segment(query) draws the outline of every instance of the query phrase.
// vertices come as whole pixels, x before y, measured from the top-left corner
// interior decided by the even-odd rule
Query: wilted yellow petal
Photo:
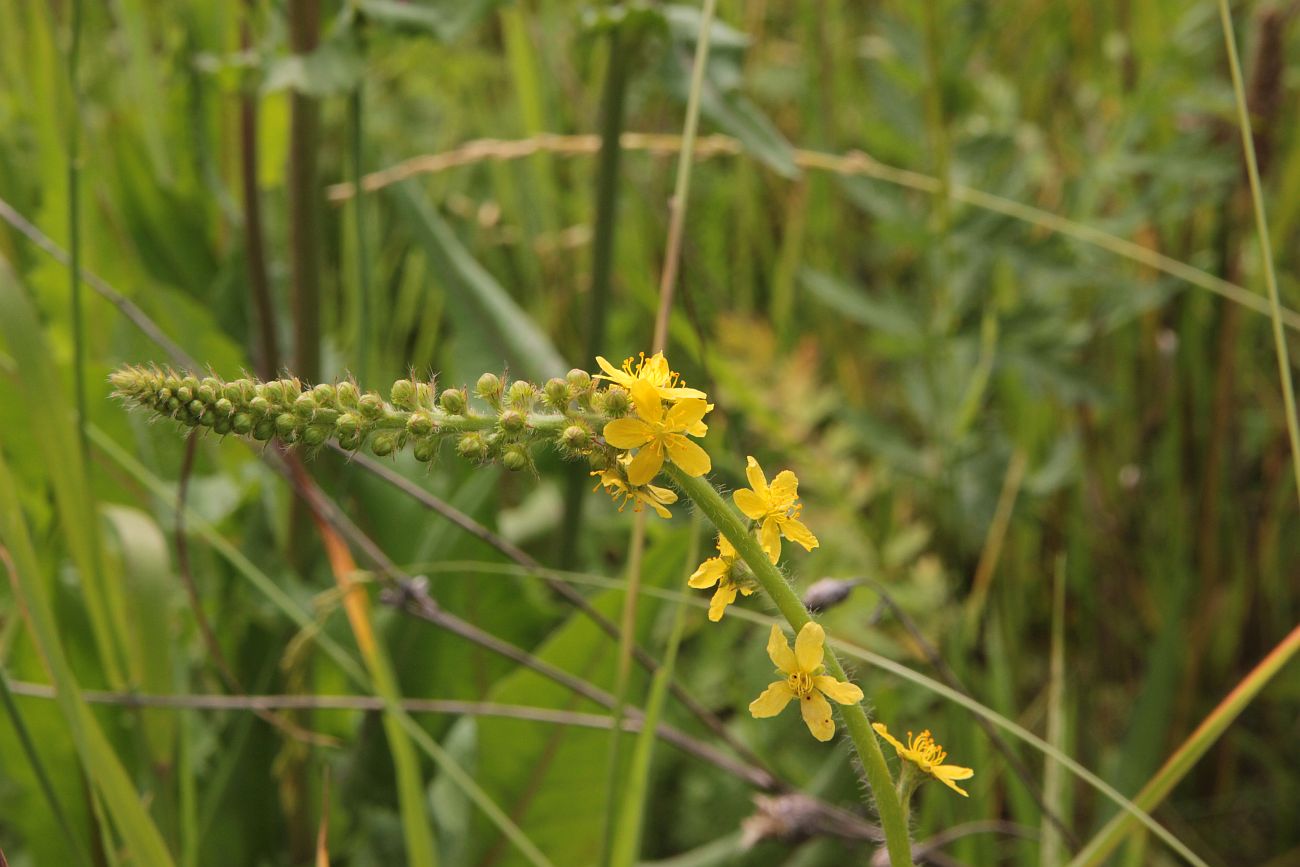
[[[709,621],[717,622],[721,619],[725,612],[726,607],[735,601],[737,590],[736,585],[729,582],[723,582],[715,592],[711,600],[708,612]]]
[[[785,681],[773,681],[756,700],[750,703],[749,709],[753,718],[766,718],[778,715],[795,695]]]
[[[829,698],[838,703],[847,705],[856,703],[862,700],[864,695],[861,689],[856,685],[848,682],[840,681],[828,675],[820,675],[814,678],[814,685]]]
[[[779,626],[774,624],[771,629],[767,646],[767,652],[774,665],[781,671],[787,674],[792,674],[797,672],[795,655]]]
[[[823,627],[814,622],[809,622],[802,627],[797,636],[794,650],[797,663],[800,671],[811,673],[821,667],[823,661],[825,633]]]
[[[627,449],[639,447],[649,441],[652,437],[653,433],[650,427],[644,422],[638,419],[628,418],[619,418],[606,424],[603,433],[605,439],[610,445],[620,449]]]
[[[830,740],[834,736],[835,726],[832,716],[830,705],[819,692],[814,691],[800,701],[801,714],[809,730],[817,740],[825,742]]]
[[[878,735],[891,744],[900,756],[906,751],[905,745],[889,733],[887,727],[881,723],[873,723],[872,727]]]

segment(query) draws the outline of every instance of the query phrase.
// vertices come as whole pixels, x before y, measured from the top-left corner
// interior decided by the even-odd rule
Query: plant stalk
[[[736,513],[706,478],[688,476],[673,464],[665,464],[666,471],[677,486],[729,540],[748,565],[781,614],[796,633],[813,619],[784,577],[772,563]],[[872,729],[865,709],[860,703],[840,707],[840,709],[876,804],[891,864],[895,867],[908,867],[912,864],[907,819],[878,740]],[[829,643],[825,651],[825,666],[830,675],[841,680],[849,679]]]

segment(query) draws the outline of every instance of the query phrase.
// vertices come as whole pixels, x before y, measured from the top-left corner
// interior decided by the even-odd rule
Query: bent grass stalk
[[[689,497],[719,531],[725,535],[748,565],[781,614],[796,633],[813,618],[733,509],[726,503],[712,484],[702,477],[691,477],[672,464],[665,464],[666,470],[680,490]],[[860,704],[840,706],[842,714],[876,804],[891,864],[900,867],[911,864],[910,843],[907,819],[880,746],[864,707]],[[841,681],[849,679],[830,645],[826,646],[825,665],[830,675]]]

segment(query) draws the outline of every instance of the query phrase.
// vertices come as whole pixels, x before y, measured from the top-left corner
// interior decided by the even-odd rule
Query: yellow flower
[[[968,796],[967,792],[956,785],[954,781],[969,779],[974,775],[973,769],[952,765],[944,764],[947,754],[934,740],[929,730],[923,731],[915,737],[908,731],[908,742],[906,746],[897,739],[890,735],[886,726],[880,723],[874,723],[873,728],[879,735],[893,746],[900,758],[910,761],[923,772],[932,776],[963,796]]]
[[[734,571],[738,553],[724,535],[717,536],[717,548],[720,556],[707,559],[697,568],[688,581],[689,586],[696,589],[706,589],[717,584],[717,588],[710,602],[708,618],[715,623],[721,619],[727,606],[734,602],[738,593],[748,596],[754,592],[754,587],[742,581],[738,582]]]
[[[733,495],[734,503],[746,516],[759,523],[759,541],[774,564],[779,560],[782,535],[810,551],[819,545],[818,540],[799,519],[803,505],[796,503],[798,480],[793,472],[786,470],[779,472],[769,486],[761,468],[753,456],[748,456],[746,474],[753,489],[739,489]]]
[[[640,512],[644,505],[649,505],[661,518],[671,518],[671,512],[665,507],[676,502],[678,498],[676,493],[669,489],[653,485],[631,486],[616,469],[607,469],[600,472],[592,472],[591,475],[600,477],[597,488],[604,486],[615,502],[622,496],[622,502],[619,506],[620,513],[630,501],[634,503],[633,512]]]
[[[708,428],[700,421],[710,406],[703,400],[695,398],[682,399],[671,405],[666,413],[656,387],[647,380],[634,380],[630,387],[636,418],[631,417],[616,419],[606,424],[603,433],[606,441],[618,449],[640,449],[627,467],[627,476],[632,485],[645,485],[658,474],[666,456],[690,476],[700,476],[712,469],[709,457],[701,447],[688,439],[686,434],[702,435]]]
[[[864,694],[857,685],[822,674],[825,633],[819,624],[808,622],[798,633],[793,652],[778,625],[773,625],[767,647],[768,655],[785,678],[771,683],[763,693],[748,706],[754,718],[767,718],[779,714],[791,699],[798,698],[803,718],[812,735],[820,741],[830,741],[836,729],[826,696],[840,704],[852,704],[862,700]]]
[[[631,391],[633,382],[644,381],[654,386],[663,400],[675,400],[691,398],[706,399],[707,395],[700,390],[678,386],[680,376],[671,370],[664,354],[660,352],[648,358],[642,353],[636,358],[630,357],[624,360],[621,370],[614,368],[612,364],[603,357],[597,355],[596,362],[606,373],[595,377],[613,382]]]

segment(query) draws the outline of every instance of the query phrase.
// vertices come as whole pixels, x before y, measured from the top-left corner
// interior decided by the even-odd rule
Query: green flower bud
[[[217,398],[219,392],[220,386],[214,387],[208,384],[211,380],[205,380],[195,392],[196,399],[206,404],[212,404]]]
[[[408,431],[412,434],[418,436],[424,436],[430,434],[435,428],[435,423],[433,418],[427,411],[416,411],[409,418],[406,426]]]
[[[414,404],[416,397],[416,391],[415,384],[409,380],[397,380],[392,386],[390,396],[392,404],[400,408],[409,410],[414,408]]]
[[[591,375],[585,370],[575,368],[570,370],[566,376],[567,382],[571,389],[576,393],[584,392],[591,387],[592,381]]]
[[[419,461],[428,463],[433,460],[437,451],[437,444],[435,440],[429,439],[423,439],[416,442],[412,450],[413,456]]]
[[[569,425],[563,432],[561,436],[561,443],[565,449],[575,452],[581,452],[590,447],[592,440],[591,433],[585,426],[577,425]]]
[[[315,386],[312,390],[312,394],[320,405],[331,405],[335,401],[335,387],[327,383],[322,383]]]
[[[517,472],[526,469],[530,464],[530,458],[526,448],[520,444],[512,444],[507,447],[502,456],[502,464],[509,470]]]
[[[551,407],[559,411],[563,411],[567,408],[570,398],[570,386],[566,380],[558,378],[549,379],[544,388],[546,403]]]
[[[247,413],[241,413],[234,414],[231,424],[231,427],[234,433],[244,436],[248,435],[253,429],[252,417]]]
[[[214,433],[223,436],[230,433],[232,429],[231,420],[227,417],[217,417],[212,425]]]
[[[210,409],[204,408],[202,412],[197,414],[197,420],[200,425],[208,427],[212,427],[217,420],[217,415]]]
[[[359,403],[359,409],[364,417],[370,419],[376,419],[384,416],[384,405],[382,400],[376,395],[372,393],[367,393],[360,398]]]
[[[234,407],[231,401],[223,397],[217,400],[214,406],[216,412],[223,417],[227,417],[233,413]]]
[[[487,441],[479,432],[468,432],[461,436],[457,443],[457,452],[462,457],[480,463],[484,462],[489,458],[491,450]]]
[[[293,404],[293,412],[300,418],[306,420],[311,418],[317,409],[317,403],[314,397],[310,394],[302,394],[296,398]]]
[[[194,399],[194,391],[187,386],[181,385],[175,391],[175,395],[182,403],[187,404]]]
[[[610,455],[608,451],[604,449],[594,449],[587,454],[588,462],[592,469],[599,472],[608,469],[610,465]]]
[[[339,384],[336,389],[336,397],[339,405],[347,409],[353,409],[357,407],[360,396],[360,392],[356,385],[349,381],[346,381]]]
[[[301,383],[296,379],[291,379],[287,378],[279,380],[282,387],[285,401],[291,401],[297,398],[301,393]]]
[[[259,441],[267,441],[273,438],[276,432],[276,426],[274,421],[268,418],[265,418],[255,424],[253,428],[253,438]]]
[[[445,412],[451,415],[463,415],[467,408],[468,402],[468,398],[464,389],[446,389],[440,396],[439,402]]]
[[[618,386],[612,386],[604,391],[603,409],[606,414],[615,418],[624,416],[630,411],[630,397],[626,390]]]
[[[335,427],[341,439],[345,435],[350,435],[355,434],[359,431],[361,423],[361,419],[356,413],[344,413],[337,419]]]
[[[166,403],[166,409],[169,414],[174,414],[181,408],[182,404],[180,400],[176,397],[171,397]]]
[[[166,387],[162,387],[154,394],[154,402],[157,404],[164,404],[174,396],[172,390]]]
[[[517,410],[513,409],[506,409],[500,414],[498,422],[501,429],[506,432],[512,434],[516,434],[522,432],[527,426],[527,420],[525,415]]]
[[[341,448],[350,451],[354,451],[360,448],[362,441],[361,433],[353,432],[344,434],[340,433],[337,438],[338,443]]]
[[[188,405],[187,408],[190,414],[197,420],[202,415],[206,408],[199,400],[191,400]]]
[[[222,397],[226,400],[235,403],[243,402],[244,398],[239,382],[232,382],[224,385],[220,392]]]
[[[283,438],[288,438],[292,436],[298,424],[298,420],[294,415],[287,413],[280,413],[275,420],[275,427],[277,435]]]
[[[285,399],[285,395],[284,388],[281,382],[277,380],[262,384],[259,389],[259,395],[271,404],[282,404]]]
[[[517,380],[510,384],[507,394],[507,398],[511,407],[525,412],[532,408],[537,396],[536,388],[532,383],[522,380]]]
[[[478,380],[476,386],[476,393],[485,400],[494,406],[499,405],[503,387],[501,381],[496,375],[489,372],[482,375]]]
[[[396,437],[390,433],[382,433],[375,436],[371,441],[371,450],[376,456],[383,457],[392,453],[396,447]]]
[[[434,389],[430,383],[421,382],[416,384],[415,389],[415,399],[418,406],[423,407],[431,407],[433,404]]]
[[[324,443],[327,438],[327,434],[325,430],[318,426],[313,425],[306,428],[302,433],[301,440],[305,445],[312,446],[319,446]]]
[[[249,409],[260,415],[265,415],[270,413],[271,409],[271,404],[269,400],[261,395],[252,398],[249,402]]]

